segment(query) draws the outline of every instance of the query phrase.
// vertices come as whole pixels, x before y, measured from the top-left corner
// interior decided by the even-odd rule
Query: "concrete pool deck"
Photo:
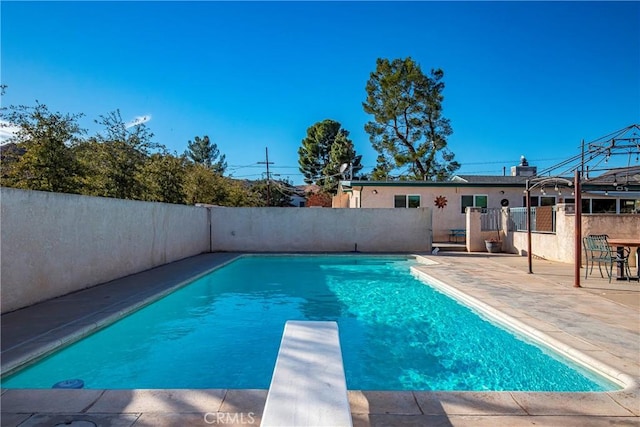
[[[598,393],[460,392],[418,392],[348,391],[354,426],[531,426],[640,426],[640,394],[637,384],[640,379],[640,284],[636,282],[607,282],[596,274],[582,281],[584,288],[573,288],[573,266],[534,259],[533,275],[527,274],[526,258],[507,254],[442,253],[437,256],[426,256],[438,264],[419,266],[420,271],[524,324],[541,331],[566,347],[575,349],[597,363],[610,368],[611,375],[620,375],[636,383],[622,391]],[[85,421],[107,426],[259,425],[267,390],[25,390],[3,389],[0,397],[2,426],[51,426],[59,424],[82,425],[71,421]],[[1,317],[2,362],[3,372],[28,357],[59,345],[71,335],[86,334],[185,282],[195,273],[203,273],[234,258],[235,254],[220,253],[200,255],[6,314]]]

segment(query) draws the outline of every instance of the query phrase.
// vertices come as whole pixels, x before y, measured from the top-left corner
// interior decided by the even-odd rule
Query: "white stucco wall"
[[[563,205],[559,205],[559,210],[556,217],[556,233],[532,233],[532,254],[546,259],[564,262],[573,263],[575,247],[575,215],[566,211]],[[591,234],[606,234],[613,238],[640,238],[640,214],[582,214],[582,237]],[[526,256],[527,242],[527,232],[514,232],[513,237],[513,249],[518,253]],[[631,256],[630,261],[631,265],[635,265],[635,259]],[[582,257],[584,262],[584,252],[582,248]]]
[[[321,208],[236,208],[214,207],[212,211],[212,251],[303,252],[344,252],[353,251],[356,243],[359,251],[366,252],[394,252],[431,251],[431,210],[427,208],[411,209],[343,209]]]
[[[208,209],[177,205],[2,188],[1,192],[0,282],[2,296],[1,309],[2,313],[141,271],[186,257],[209,251]]]

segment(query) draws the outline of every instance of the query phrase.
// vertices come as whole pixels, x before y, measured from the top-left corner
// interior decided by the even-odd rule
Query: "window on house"
[[[556,197],[554,196],[541,196],[540,199],[540,206],[554,206],[556,203]]]
[[[628,199],[621,199],[620,202],[620,213],[640,213],[640,200]]]
[[[531,203],[530,207],[545,206],[554,206],[556,203],[556,197],[554,196],[530,196]],[[526,206],[526,196],[523,196],[523,206]]]
[[[616,213],[616,199],[591,199],[591,213]]]
[[[616,199],[600,199],[582,198],[582,213],[589,214],[594,213],[616,213]],[[619,199],[619,214],[630,213],[640,213],[640,200],[628,199]],[[570,203],[575,203],[575,199],[565,199],[565,202]]]
[[[420,207],[420,195],[394,195],[394,208],[416,208]]]
[[[537,196],[530,196],[530,206],[533,207],[537,207],[539,202],[539,201]],[[527,195],[523,196],[522,203],[523,207],[527,207],[526,196]]]
[[[488,204],[488,195],[461,195],[461,213],[465,213],[467,207],[478,207],[486,209]]]

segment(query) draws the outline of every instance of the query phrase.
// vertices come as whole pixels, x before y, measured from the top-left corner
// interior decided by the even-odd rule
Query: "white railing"
[[[541,207],[531,207],[531,231],[534,232],[556,233],[556,206],[543,206]],[[527,207],[518,207],[516,208],[511,208],[509,213],[510,231],[527,231],[527,224],[526,220],[527,212]]]

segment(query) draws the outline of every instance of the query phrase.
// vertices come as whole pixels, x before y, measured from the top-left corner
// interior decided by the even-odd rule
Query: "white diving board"
[[[341,426],[352,427],[352,422],[338,332],[337,323],[332,321],[287,321],[285,327],[261,422],[261,427],[304,426]]]

